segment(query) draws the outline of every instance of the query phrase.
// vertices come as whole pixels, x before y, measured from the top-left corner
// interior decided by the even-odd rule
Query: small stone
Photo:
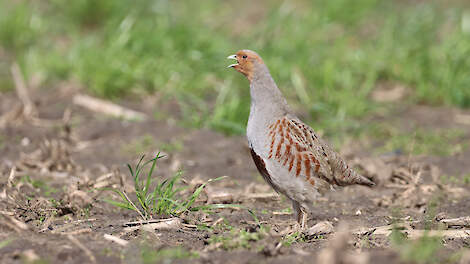
[[[331,222],[327,221],[322,221],[313,226],[306,231],[306,234],[309,236],[314,236],[328,234],[333,232],[334,230],[334,228]]]
[[[24,137],[23,139],[22,137],[21,144],[23,146],[28,146],[31,142],[31,141],[28,137]]]

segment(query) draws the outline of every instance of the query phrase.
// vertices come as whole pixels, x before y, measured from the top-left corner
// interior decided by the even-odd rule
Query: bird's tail
[[[335,176],[335,179],[339,186],[340,185],[353,185],[355,184],[367,186],[371,187],[377,185],[372,180],[364,176],[359,174],[354,170],[347,165],[342,159],[338,159],[337,168],[336,166],[337,172]]]
[[[356,173],[356,179],[354,183],[357,184],[366,186],[371,187],[375,186],[377,184],[370,179],[366,177]]]

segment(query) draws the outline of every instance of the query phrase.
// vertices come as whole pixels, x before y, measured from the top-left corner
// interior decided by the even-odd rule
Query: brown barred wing
[[[319,190],[329,190],[332,177],[330,167],[322,155],[313,148],[310,141],[296,124],[286,117],[278,120],[269,126],[269,131],[268,135],[270,142],[268,158],[277,162],[288,170],[294,177],[298,177],[302,176],[304,180]]]
[[[328,170],[329,173],[326,173],[327,177],[330,182],[340,186],[356,184],[370,186],[376,185],[371,180],[359,174],[345,162],[343,158],[335,151],[329,147],[327,143],[318,137],[312,128],[302,123],[300,120],[292,119],[292,121],[301,132],[304,136],[308,142],[312,152],[317,154],[319,156],[323,156],[327,164]]]

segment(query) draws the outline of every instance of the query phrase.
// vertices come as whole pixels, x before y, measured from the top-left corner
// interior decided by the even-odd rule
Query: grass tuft
[[[109,189],[119,195],[120,200],[115,200],[105,199],[104,201],[121,208],[131,210],[137,212],[143,220],[151,219],[156,215],[165,215],[178,216],[185,212],[196,211],[208,211],[223,208],[243,208],[242,206],[234,204],[214,204],[194,206],[194,204],[204,188],[209,183],[224,179],[226,176],[211,179],[199,186],[192,194],[187,197],[181,197],[180,192],[185,189],[177,186],[181,176],[181,171],[169,179],[154,183],[152,177],[157,164],[157,160],[163,157],[158,153],[154,159],[143,162],[144,157],[143,155],[134,169],[129,163],[128,167],[134,183],[135,199],[131,199],[127,193],[123,190]],[[144,174],[144,170],[147,166],[151,166],[146,175]]]

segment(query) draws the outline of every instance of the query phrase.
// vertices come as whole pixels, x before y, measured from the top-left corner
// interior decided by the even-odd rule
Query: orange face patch
[[[247,77],[247,78],[250,82],[253,78],[254,70],[254,64],[257,63],[264,63],[260,57],[259,56],[259,55],[252,51],[248,50],[241,50],[236,53],[237,64],[232,67]]]

